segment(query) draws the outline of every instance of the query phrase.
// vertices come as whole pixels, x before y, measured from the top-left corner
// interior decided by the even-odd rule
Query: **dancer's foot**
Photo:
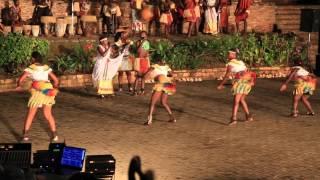
[[[309,116],[315,116],[315,112],[307,112],[306,115]]]
[[[231,120],[228,125],[231,126],[238,124],[237,123],[237,118],[235,117],[231,117]]]
[[[106,97],[104,95],[100,95],[100,98],[103,99]]]
[[[148,116],[148,118],[147,122],[146,122],[143,124],[148,126],[152,124],[152,116]]]
[[[293,118],[297,118],[298,116],[298,111],[293,111],[290,116]]]
[[[246,117],[246,121],[249,122],[254,120],[252,114],[247,114]]]
[[[177,121],[173,115],[171,113],[170,118],[171,119],[167,122],[173,123],[176,123]]]
[[[129,90],[130,94],[131,93],[134,91],[132,87],[130,87]]]
[[[27,132],[25,130],[23,133],[22,141],[25,142],[30,140],[30,139]]]
[[[124,89],[120,88],[119,87],[118,92],[122,92],[123,90]]]
[[[141,89],[139,94],[142,95],[146,94],[145,93],[145,90],[143,88]]]
[[[52,142],[57,142],[59,139],[57,133],[58,132],[52,132],[51,141]]]

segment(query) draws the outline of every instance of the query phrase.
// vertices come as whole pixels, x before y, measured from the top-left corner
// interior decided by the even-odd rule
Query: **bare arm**
[[[20,77],[17,82],[17,87],[20,87],[22,82],[28,77],[29,73],[28,72],[24,72]]]
[[[281,92],[286,90],[287,88],[287,84],[292,80],[295,75],[297,71],[297,69],[293,69],[293,71],[292,69],[288,77],[284,83],[282,85],[280,89]]]
[[[58,88],[59,84],[59,81],[56,75],[52,72],[51,73],[50,71],[49,76],[53,81],[53,86],[54,88]]]
[[[216,87],[220,90],[221,88],[222,90],[224,85],[231,73],[231,68],[232,67],[228,66],[225,74],[222,81],[220,83],[218,87]]]
[[[99,45],[98,50],[98,51],[101,56],[105,56],[107,51],[108,50],[103,50]]]

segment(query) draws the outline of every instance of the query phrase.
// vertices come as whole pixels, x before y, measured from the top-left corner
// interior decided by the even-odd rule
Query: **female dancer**
[[[93,63],[95,63],[92,75],[93,86],[96,88],[97,88],[97,92],[100,97],[103,98],[105,97],[105,94],[99,91],[99,83],[102,79],[105,72],[105,65],[106,65],[105,61],[105,57],[109,48],[110,44],[109,46],[108,38],[106,36],[102,36],[99,40],[100,45],[98,46],[97,51],[98,51],[97,56],[94,60],[95,62]]]
[[[33,120],[37,112],[38,108],[43,107],[43,113],[49,124],[51,132],[51,141],[58,141],[58,137],[56,131],[55,119],[52,114],[52,105],[55,104],[55,97],[58,91],[57,89],[59,81],[55,74],[53,73],[51,68],[48,65],[42,64],[42,56],[37,52],[32,52],[32,65],[25,69],[23,75],[19,79],[17,84],[17,88],[21,90],[21,83],[29,76],[32,80],[32,86],[30,90],[31,94],[28,104],[29,110],[25,121],[23,133],[23,141],[29,141],[28,133],[30,129]],[[49,77],[53,80],[53,86],[49,80]]]
[[[136,60],[135,64],[137,64],[138,68],[135,68],[135,71],[137,71],[137,74],[135,82],[134,91],[133,95],[138,95],[138,94],[137,90],[139,81],[141,82],[141,89],[139,94],[144,94],[145,80],[143,77],[148,70],[150,66],[149,53],[150,47],[150,43],[148,39],[147,38],[147,33],[144,31],[142,31],[141,34],[141,38],[137,43],[138,54],[138,58]]]
[[[129,33],[126,31],[124,31],[120,33],[119,37],[115,37],[115,43],[120,49],[124,54],[122,62],[118,72],[118,78],[119,90],[121,93],[122,89],[122,85],[121,81],[122,81],[123,75],[125,72],[127,79],[129,92],[133,93],[133,88],[131,85],[132,81],[132,77],[131,73],[133,69],[133,63],[134,59],[130,56],[129,48],[133,43],[129,38]]]
[[[169,66],[164,63],[166,62],[159,57],[157,57],[156,60],[159,64],[155,64],[147,71],[146,75],[150,72],[152,71],[156,83],[153,88],[153,91],[150,102],[149,113],[147,122],[145,122],[145,125],[151,125],[152,123],[152,116],[154,111],[155,105],[161,97],[161,102],[163,106],[164,106],[170,117],[169,123],[170,122],[174,123],[177,121],[176,120],[167,102],[168,98],[168,95],[173,95],[176,91],[176,86],[172,81],[170,77],[172,76],[171,74],[171,70]]]
[[[292,79],[296,82],[294,86],[295,88],[293,92],[293,97],[292,112],[291,116],[295,118],[298,116],[298,104],[301,99],[303,103],[307,109],[308,110],[307,115],[314,116],[315,114],[310,103],[308,99],[313,93],[316,87],[316,80],[315,76],[310,73],[304,68],[302,66],[302,62],[300,59],[296,59],[298,60],[295,60],[294,65],[286,81],[282,85],[280,89],[281,93],[287,89],[287,85]]]
[[[248,106],[245,99],[251,90],[252,86],[254,86],[255,82],[255,74],[251,72],[249,72],[246,66],[243,61],[235,59],[237,58],[237,53],[234,51],[229,51],[229,55],[228,56],[229,62],[227,65],[227,70],[225,75],[223,79],[217,88],[220,90],[224,88],[224,84],[231,74],[235,74],[235,79],[233,83],[232,90],[234,96],[233,109],[230,125],[233,125],[237,123],[237,114],[240,103],[245,112],[247,121],[252,121],[253,119],[252,115],[250,114]]]

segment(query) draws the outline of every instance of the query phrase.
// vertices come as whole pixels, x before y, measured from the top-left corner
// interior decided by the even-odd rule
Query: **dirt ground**
[[[208,81],[196,83],[179,83],[177,95],[172,96],[169,100],[178,121],[175,125],[167,122],[168,118],[163,108],[157,108],[154,122],[150,128],[142,125],[147,119],[147,110],[150,93],[143,97],[135,97],[122,93],[112,99],[101,100],[95,97],[93,89],[65,89],[57,96],[57,103],[54,107],[54,112],[58,125],[58,131],[61,138],[65,138],[67,145],[86,148],[89,154],[112,154],[116,159],[116,179],[121,180],[127,179],[127,172],[130,159],[135,155],[141,155],[143,170],[153,169],[157,180],[192,179],[200,180],[233,179],[320,179],[320,98],[319,91],[310,99],[315,111],[318,115],[314,117],[301,116],[295,119],[289,118],[291,98],[291,91],[284,93],[279,93],[280,80],[258,80],[257,85],[248,98],[248,102],[256,121],[247,123],[241,122],[233,127],[227,126],[230,117],[232,100],[229,86],[223,91],[216,91],[217,81]],[[6,93],[0,95],[0,142],[16,142],[19,137],[23,125],[23,121],[26,111],[28,93]],[[31,133],[33,151],[47,148],[49,139],[47,132],[47,124],[40,113],[32,126]],[[305,114],[305,110],[301,105],[300,112]],[[243,112],[240,117],[244,117]]]

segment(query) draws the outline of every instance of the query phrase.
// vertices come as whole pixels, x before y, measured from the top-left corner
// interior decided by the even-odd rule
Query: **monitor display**
[[[61,165],[65,167],[69,167],[78,169],[82,169],[84,161],[85,155],[86,150],[82,148],[73,147],[69,147],[67,146],[65,147],[64,147],[62,156],[61,161]]]

